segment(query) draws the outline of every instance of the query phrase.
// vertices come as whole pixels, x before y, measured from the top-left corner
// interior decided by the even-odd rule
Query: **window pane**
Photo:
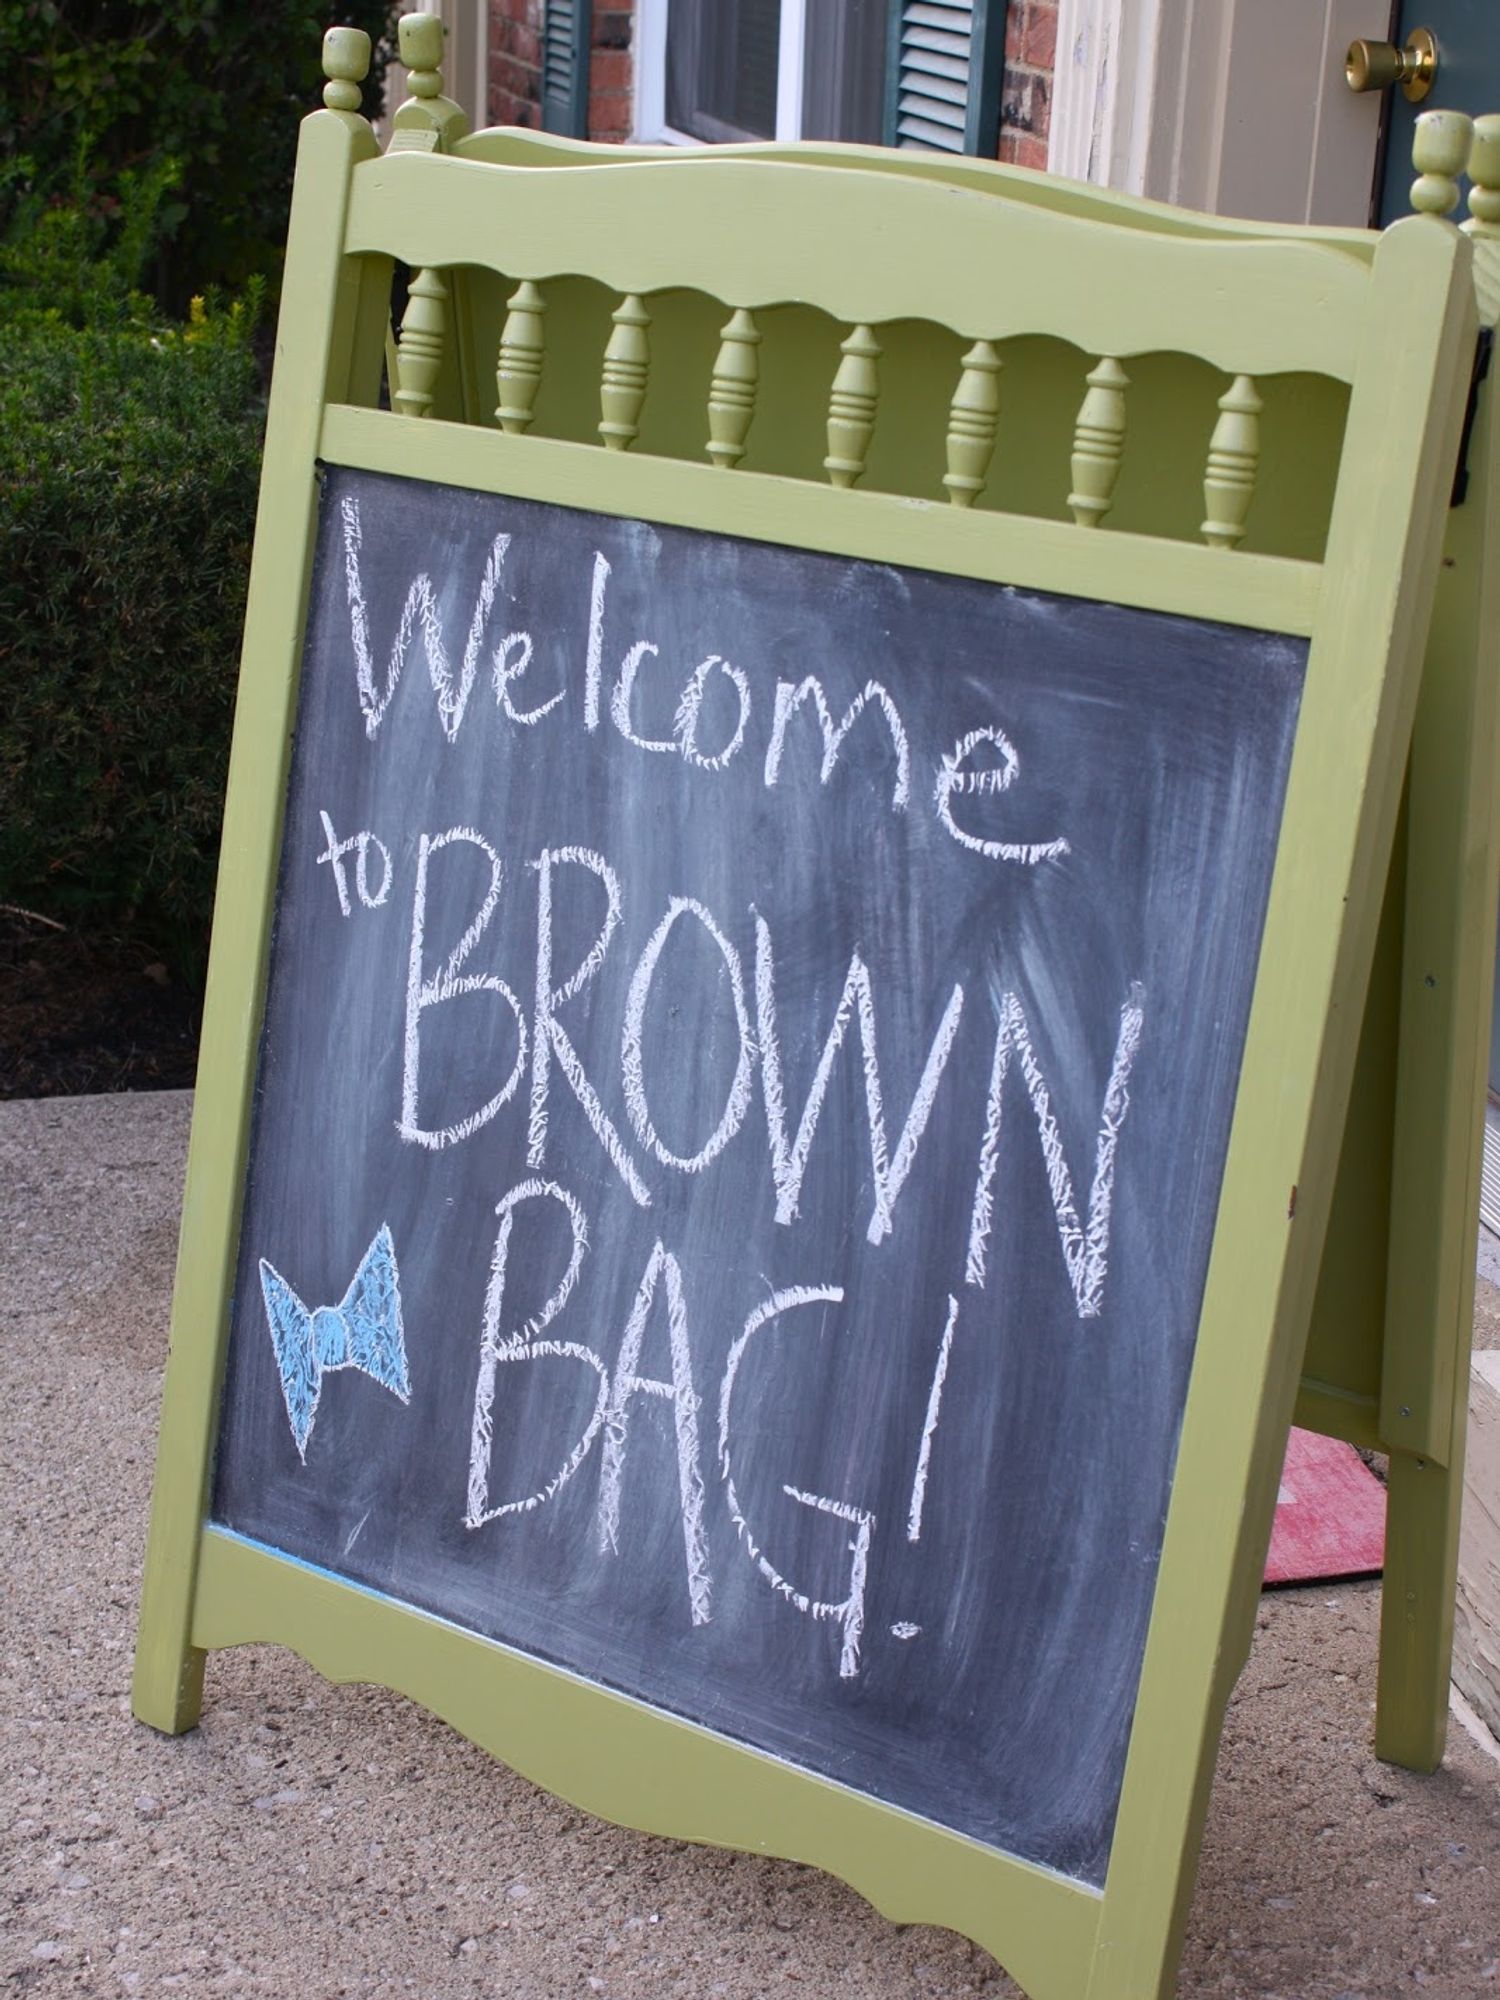
[[[666,115],[669,126],[705,141],[724,141],[775,137],[780,0],[669,0],[666,43]]]
[[[801,136],[810,139],[831,139],[878,144],[883,138],[884,76],[889,7],[886,0],[806,0],[803,108]]]

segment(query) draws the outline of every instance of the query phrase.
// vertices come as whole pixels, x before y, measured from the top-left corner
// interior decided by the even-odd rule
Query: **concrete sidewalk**
[[[786,1991],[818,2000],[1000,1999],[1017,1991],[986,1956],[947,1932],[890,1926],[856,1895],[815,1871],[614,1830],[527,1785],[411,1705],[377,1690],[328,1686],[288,1654],[260,1647],[215,1657],[202,1728],[172,1742],[129,1716],[129,1675],[190,1097],[176,1094],[0,1104],[0,1421],[6,1488],[3,1633],[0,1637],[0,1816],[6,1911],[0,1965],[5,1992],[297,1996],[495,1996],[495,2000],[757,2000]],[[1382,2000],[1416,1991],[1445,2000],[1500,1994],[1500,1761],[1455,1722],[1445,1768],[1427,1780],[1377,1764],[1368,1747],[1375,1686],[1377,1585],[1286,1591],[1264,1601],[1255,1649],[1229,1713],[1180,1984],[1180,1994],[1260,2000]]]

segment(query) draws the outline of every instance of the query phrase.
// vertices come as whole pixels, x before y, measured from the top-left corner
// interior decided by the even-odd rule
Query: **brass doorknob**
[[[1435,39],[1430,29],[1416,28],[1411,31],[1404,49],[1387,42],[1358,39],[1351,43],[1346,54],[1345,78],[1351,92],[1383,91],[1398,83],[1409,102],[1421,102],[1430,92],[1438,69],[1438,53]]]

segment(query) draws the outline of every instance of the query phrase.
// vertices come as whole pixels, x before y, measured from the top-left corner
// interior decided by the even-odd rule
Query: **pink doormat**
[[[1379,1574],[1383,1567],[1386,1490],[1349,1444],[1294,1427],[1290,1433],[1264,1579],[1268,1586]]]

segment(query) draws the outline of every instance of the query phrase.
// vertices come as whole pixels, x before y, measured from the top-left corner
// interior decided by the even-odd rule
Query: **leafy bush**
[[[258,475],[264,407],[252,338],[266,275],[273,285],[285,229],[299,117],[320,100],[322,30],[338,20],[388,38],[395,11],[388,0],[174,0],[8,0],[0,6],[0,67],[7,98],[0,148],[0,689],[0,899],[152,949],[192,983],[203,971]],[[383,57],[367,86],[367,110],[379,108]],[[243,293],[238,305],[220,302],[216,286]]]
[[[169,326],[129,284],[120,242],[138,241],[156,191],[144,183],[109,256],[92,257],[97,222],[75,210],[52,208],[36,229],[0,250],[0,328],[8,363],[0,384],[0,839],[0,897],[93,930],[134,932],[191,981],[200,976],[208,933],[221,801],[255,503],[263,412],[251,339],[260,288],[232,307],[194,299],[186,325]]]
[[[17,200],[0,239],[0,323],[42,323],[101,328],[148,325],[160,315],[136,287],[158,235],[161,208],[178,177],[177,163],[165,158],[144,171],[121,174],[118,193],[105,212],[91,201],[83,162],[77,162],[67,197],[48,200],[34,193]],[[29,163],[22,161],[0,171],[0,187],[24,177]]]
[[[378,113],[383,93],[385,54],[397,9],[385,0],[261,0],[253,5],[207,0],[7,0],[0,8],[0,76],[5,77],[6,115],[0,122],[0,201],[71,194],[80,158],[87,186],[86,212],[108,221],[116,211],[120,174],[145,171],[164,159],[179,162],[180,179],[157,216],[156,258],[149,283],[162,307],[182,312],[189,293],[213,282],[239,288],[255,272],[273,276],[284,239],[299,119],[321,100],[321,34],[334,21],[363,27],[376,45],[364,108]]]

